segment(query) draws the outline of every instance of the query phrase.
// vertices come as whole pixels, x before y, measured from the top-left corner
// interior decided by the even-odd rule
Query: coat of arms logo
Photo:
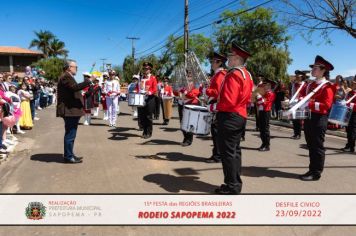
[[[26,208],[25,215],[26,215],[28,219],[37,220],[43,219],[45,217],[46,213],[46,207],[40,202],[30,202]]]

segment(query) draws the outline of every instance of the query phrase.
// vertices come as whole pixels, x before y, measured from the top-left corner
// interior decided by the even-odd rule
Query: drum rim
[[[195,111],[208,112],[208,109],[206,107],[202,106],[187,104],[189,105],[184,105],[184,109],[191,110]],[[190,106],[194,106],[195,107],[190,107]],[[203,108],[204,109],[199,109],[199,108]]]

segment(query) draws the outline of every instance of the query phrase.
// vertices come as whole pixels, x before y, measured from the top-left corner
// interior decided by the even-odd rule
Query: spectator
[[[21,88],[18,92],[18,94],[21,100],[21,105],[22,115],[19,121],[20,128],[21,127],[23,127],[23,129],[32,129],[33,125],[31,112],[30,105],[30,101],[32,96],[28,89],[27,85],[24,83],[21,84]]]

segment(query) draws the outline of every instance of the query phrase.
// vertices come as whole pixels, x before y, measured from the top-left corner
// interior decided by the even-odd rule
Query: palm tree
[[[65,49],[65,43],[56,38],[54,38],[54,39],[50,41],[48,56],[50,57],[54,57],[61,56],[67,57],[68,53],[68,50]]]
[[[36,47],[43,52],[45,58],[47,58],[49,55],[49,49],[50,41],[54,39],[56,39],[55,38],[54,34],[49,31],[45,30],[45,31],[40,30],[39,32],[34,31],[35,34],[37,38],[33,39],[30,44],[30,48],[32,47]]]

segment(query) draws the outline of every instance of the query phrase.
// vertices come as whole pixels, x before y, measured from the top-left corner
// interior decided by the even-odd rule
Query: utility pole
[[[103,64],[102,68],[102,72],[105,72],[105,61],[108,59],[105,58],[103,58],[99,60],[102,60]]]
[[[184,61],[185,69],[187,69],[187,65],[188,49],[189,34],[188,17],[189,13],[188,8],[188,0],[185,0],[184,15],[184,59],[185,57]]]
[[[135,40],[139,40],[141,38],[135,37],[126,37],[127,39],[132,40],[132,57],[135,64],[135,51],[134,42]]]

